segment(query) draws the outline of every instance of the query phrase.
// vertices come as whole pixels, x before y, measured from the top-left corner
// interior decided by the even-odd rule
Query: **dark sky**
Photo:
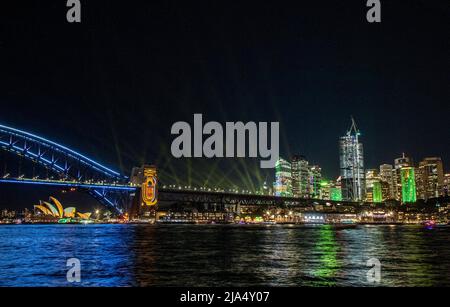
[[[351,114],[355,117],[362,133],[367,168],[373,168],[382,163],[390,163],[404,151],[418,161],[426,156],[442,156],[447,171],[450,161],[449,104],[450,47],[449,43],[450,15],[448,1],[382,1],[382,23],[370,25],[366,20],[366,1],[298,1],[294,2],[266,1],[82,1],[82,24],[67,24],[65,0],[49,1],[2,1],[0,9],[0,123],[42,135],[80,151],[102,163],[128,174],[132,166],[147,163],[157,163],[165,182],[199,183],[210,177],[210,183],[250,185],[266,178],[271,183],[273,174],[259,170],[259,160],[217,159],[184,159],[173,162],[170,158],[170,125],[179,120],[192,122],[194,112],[202,112],[206,121],[280,121],[282,157],[303,153],[311,162],[321,164],[325,177],[338,177],[338,139],[349,127]]]

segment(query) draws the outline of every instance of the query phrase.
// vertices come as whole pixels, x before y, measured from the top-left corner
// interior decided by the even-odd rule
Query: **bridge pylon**
[[[158,200],[158,194],[157,185],[158,181],[157,174],[157,169],[155,165],[144,165],[142,166],[133,168],[130,180],[131,184],[137,186],[137,190],[131,206],[129,214],[130,220],[138,218],[143,218],[154,219]]]

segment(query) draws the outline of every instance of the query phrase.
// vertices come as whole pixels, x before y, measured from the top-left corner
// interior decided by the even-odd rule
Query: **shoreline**
[[[0,223],[0,226],[13,226],[46,225],[80,225],[84,226],[93,225],[150,225],[154,226],[159,225],[173,225],[214,226],[221,226],[225,225],[230,226],[291,226],[309,227],[332,226],[342,228],[355,228],[359,226],[425,226],[423,222],[413,223],[391,222],[382,223],[372,222],[367,222],[351,224],[327,223],[206,223],[184,222],[139,222],[115,223],[101,222],[97,223],[92,223],[19,223]],[[450,224],[438,224],[433,227],[450,227]]]

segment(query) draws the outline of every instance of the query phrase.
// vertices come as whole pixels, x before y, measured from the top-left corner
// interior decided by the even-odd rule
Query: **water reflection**
[[[361,226],[355,229],[335,229],[330,226],[308,227],[272,225],[250,225],[246,226],[228,225],[13,225],[0,227],[0,286],[240,286],[263,285],[288,286],[366,286],[367,260],[374,257],[380,259],[382,266],[381,286],[450,286],[450,228],[425,229],[418,226]],[[66,280],[66,260],[72,257],[80,258],[82,267],[81,284],[69,284]]]
[[[335,285],[335,280],[330,279],[335,276],[339,268],[339,262],[337,258],[338,248],[335,238],[335,232],[331,225],[322,225],[319,230],[319,239],[315,247],[316,253],[319,257],[319,260],[314,271],[313,270],[313,275],[321,280],[320,285],[324,285],[328,286]]]

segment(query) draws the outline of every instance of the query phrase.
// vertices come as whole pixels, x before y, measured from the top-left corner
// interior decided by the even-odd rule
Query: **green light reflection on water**
[[[337,254],[339,248],[335,240],[335,232],[331,225],[322,225],[319,232],[319,240],[315,246],[315,251],[320,255],[319,260],[319,267],[312,272],[312,275],[315,277],[324,280],[318,285],[325,285],[327,286],[334,285],[336,282],[330,279],[336,276],[336,274],[340,267],[340,263],[337,258]]]

